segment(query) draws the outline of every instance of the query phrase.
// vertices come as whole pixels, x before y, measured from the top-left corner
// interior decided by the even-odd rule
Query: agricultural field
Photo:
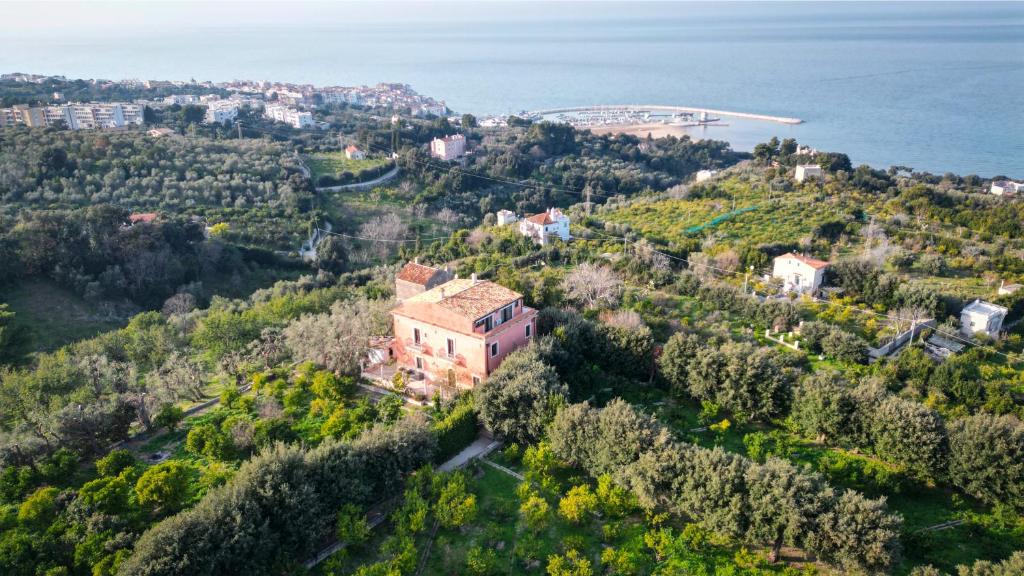
[[[668,575],[743,569],[742,573],[757,576],[794,573],[781,565],[770,566],[759,552],[714,542],[711,536],[696,526],[671,521],[668,516],[642,512],[629,493],[610,482],[610,476],[588,481],[582,472],[566,466],[553,457],[546,443],[526,450],[525,455],[516,444],[492,455],[487,462],[475,461],[465,470],[441,475],[428,469],[419,471],[401,501],[392,504],[387,521],[318,566],[314,573],[320,576],[387,573],[388,569],[404,573],[468,575],[559,574],[651,574]],[[804,573],[816,573],[811,566]]]
[[[341,180],[346,172],[350,175],[351,184],[367,179],[362,176],[368,173],[389,165],[391,160],[384,158],[367,158],[359,160],[348,159],[343,152],[321,152],[304,157],[305,162],[311,172],[313,183],[319,183],[324,176]]]
[[[97,334],[122,327],[126,324],[131,316],[139,311],[137,307],[125,304],[91,303],[73,292],[45,279],[30,279],[22,282],[5,292],[4,297],[15,317],[15,324],[26,328],[31,335],[31,348],[36,351],[53,351],[66,344],[91,337]]]

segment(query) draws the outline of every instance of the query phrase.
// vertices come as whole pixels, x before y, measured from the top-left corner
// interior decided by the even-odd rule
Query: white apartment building
[[[234,121],[237,117],[239,107],[237,102],[226,100],[221,100],[217,101],[212,101],[208,103],[204,119],[205,124],[215,123],[226,124]]]
[[[143,121],[143,107],[137,104],[123,103],[77,103],[64,105],[40,107],[17,106],[0,110],[0,125],[23,125],[32,127],[49,126],[62,122],[71,130],[106,128],[116,128],[132,125],[141,125]]]
[[[440,138],[435,138],[431,143],[431,155],[442,160],[449,161],[465,155],[466,143],[465,135],[457,134]]]
[[[164,103],[170,105],[182,105],[197,104],[200,102],[200,98],[195,95],[171,95],[164,98]]]
[[[310,112],[301,111],[278,104],[276,105],[267,105],[264,111],[264,117],[280,122],[286,123],[295,128],[300,129],[310,127],[314,124],[313,118]]]

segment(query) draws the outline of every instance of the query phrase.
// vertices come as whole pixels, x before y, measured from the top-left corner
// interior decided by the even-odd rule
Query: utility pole
[[[241,140],[242,138],[242,123],[240,122],[236,122],[236,124],[238,132],[238,139]]]

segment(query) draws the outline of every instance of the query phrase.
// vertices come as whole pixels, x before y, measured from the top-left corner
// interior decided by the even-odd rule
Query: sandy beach
[[[669,125],[661,123],[647,123],[643,124],[612,124],[591,126],[586,128],[597,134],[624,134],[645,137],[649,134],[655,139],[671,135],[678,137],[690,133],[691,128],[674,125]]]

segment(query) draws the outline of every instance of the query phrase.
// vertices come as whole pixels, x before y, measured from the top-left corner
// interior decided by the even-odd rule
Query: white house
[[[783,279],[783,289],[788,292],[813,293],[819,289],[823,282],[825,269],[829,266],[828,262],[792,253],[788,253],[774,258],[772,277]]]
[[[982,332],[993,338],[997,337],[1008,310],[1007,308],[977,299],[961,311],[961,332],[968,337],[973,336],[977,333]]]
[[[716,170],[701,170],[696,173],[695,178],[695,182],[700,183],[709,180],[715,176],[719,172]]]
[[[347,159],[354,160],[361,160],[365,159],[365,153],[360,149],[356,146],[352,145],[348,145],[345,150],[345,155]]]
[[[794,177],[797,182],[803,182],[808,178],[814,177],[820,179],[823,177],[823,172],[821,167],[815,164],[802,164],[796,166]]]
[[[1008,180],[996,180],[991,183],[990,192],[994,195],[1000,196],[1007,195],[1011,195],[1019,193],[1024,193],[1024,183],[1020,183]]]
[[[497,225],[504,226],[516,222],[518,219],[514,212],[510,211],[506,209],[504,209],[497,212]]]
[[[442,160],[449,161],[464,155],[466,146],[466,140],[464,135],[460,134],[456,134],[442,138],[436,138],[431,141],[431,155]]]
[[[520,221],[520,233],[531,238],[542,246],[556,237],[567,242],[571,237],[569,231],[570,219],[557,208],[551,208],[544,212],[531,216]]]

